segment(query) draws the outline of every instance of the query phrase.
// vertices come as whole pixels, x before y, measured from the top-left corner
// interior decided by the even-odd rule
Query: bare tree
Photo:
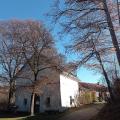
[[[1,77],[8,81],[10,85],[9,103],[13,103],[13,97],[15,100],[15,86],[16,88],[15,82],[17,85],[17,79],[21,78],[29,80],[29,81],[26,86],[24,83],[23,87],[27,88],[32,92],[31,109],[31,115],[34,115],[34,102],[36,93],[40,92],[41,87],[47,84],[51,84],[50,80],[46,77],[46,75],[40,77],[39,74],[44,72],[44,70],[52,68],[53,69],[57,70],[61,70],[63,66],[64,62],[63,61],[63,57],[57,53],[56,49],[54,47],[54,42],[52,37],[49,32],[45,29],[43,24],[38,21],[27,20],[27,21],[12,20],[10,21],[1,22],[0,26],[1,44],[0,49],[0,53],[1,63],[3,71],[1,75]],[[32,78],[29,77],[30,75],[25,74],[25,76],[20,76],[21,71],[27,66],[31,72],[32,76]],[[56,83],[51,83],[54,84]]]
[[[33,20],[23,21],[16,20],[12,21],[8,21],[7,23],[10,29],[14,33],[11,35],[15,37],[14,41],[20,50],[20,52],[24,57],[23,59],[26,61],[25,66],[29,67],[29,71],[30,70],[33,77],[31,78],[27,77],[27,75],[23,76],[20,76],[19,77],[20,72],[16,75],[18,75],[18,77],[15,79],[20,78],[26,79],[30,80],[30,84],[31,82],[30,86],[28,81],[27,85],[28,84],[26,87],[30,88],[31,91],[32,89],[31,111],[31,115],[34,115],[34,103],[36,91],[39,88],[39,93],[41,88],[40,86],[44,86],[44,84],[50,84],[50,81],[47,80],[45,76],[41,78],[40,78],[39,74],[43,72],[44,70],[52,68],[58,70],[60,70],[61,69],[62,57],[60,57],[57,53],[55,48],[54,47],[54,43],[52,37],[48,31],[44,28],[43,24],[38,21],[31,21]],[[39,86],[37,86],[38,84]],[[24,67],[23,68],[24,70]]]
[[[120,50],[117,38],[115,32],[114,28],[110,14],[109,9],[108,11],[107,1],[105,0],[101,1],[103,2],[103,7],[106,15],[106,19],[108,24],[110,33],[112,40],[113,45],[115,49],[117,58],[119,65],[120,67]]]
[[[107,73],[104,67],[101,57],[100,53],[98,52],[96,48],[94,42],[93,44],[93,48],[95,52],[97,60],[98,60],[100,65],[103,72],[103,74],[105,78],[106,82],[108,86],[108,89],[110,93],[111,100],[114,101],[114,98],[112,90],[110,81]]]
[[[10,104],[11,105],[14,105],[15,103],[15,80],[17,76],[17,74],[21,69],[24,63],[24,59],[20,49],[18,47],[14,40],[15,40],[14,33],[11,28],[8,27],[8,24],[7,24],[3,22],[1,22],[0,25],[0,65],[2,72],[1,70],[0,77],[2,81],[3,84],[4,82],[4,85],[9,85],[9,93],[8,108]]]
[[[115,33],[119,28],[115,27],[118,25],[118,17],[115,6],[117,6],[118,5],[114,2],[116,1],[96,0],[64,0],[64,4],[59,1],[56,2],[52,12],[51,11],[50,16],[52,16],[52,20],[56,23],[57,21],[62,26],[62,30],[61,34],[65,35],[69,34],[72,38],[71,45],[67,47],[73,49],[79,54],[77,62],[73,64],[73,67],[75,67],[83,64],[87,62],[89,62],[89,66],[91,63],[91,67],[93,68],[92,64],[94,61],[94,66],[98,65],[96,63],[99,63],[98,67],[99,66],[102,70],[103,74],[106,80],[109,90],[111,94],[111,98],[113,98],[112,91],[110,85],[110,81],[106,71],[104,67],[105,67],[103,59],[103,55],[104,57],[104,61],[105,59],[107,60],[105,56],[109,57],[111,56],[112,57],[115,53],[120,67],[120,54],[119,43],[118,41]],[[93,44],[93,37],[95,46]],[[111,35],[111,39],[110,41],[110,37]]]
[[[107,48],[106,48],[102,46],[101,42],[98,41],[100,40],[95,40],[99,38],[95,38],[95,35],[94,37],[83,43],[79,44],[75,43],[75,44],[71,46],[67,46],[67,49],[70,49],[70,51],[73,50],[71,51],[77,52],[77,53],[79,57],[79,58],[76,62],[71,64],[70,62],[70,65],[73,70],[74,70],[82,66],[82,65],[93,70],[99,71],[104,77],[106,82],[107,83],[109,92],[110,92],[111,100],[114,101],[114,98],[111,86],[111,81],[108,76],[106,69],[106,67],[105,66],[107,65],[108,66],[113,62],[111,58],[111,60],[106,59],[107,56],[108,58],[113,55],[111,46],[109,49],[107,45]],[[105,63],[106,65],[105,64],[104,66]]]
[[[118,17],[116,9],[117,3],[116,5],[115,1],[98,0],[94,1],[96,0],[64,0],[64,5],[61,6],[62,3],[59,1],[56,2],[54,8],[53,6],[53,11],[51,11],[50,16],[52,16],[52,20],[55,22],[59,22],[62,27],[62,34],[70,34],[72,38],[73,42],[77,42],[79,44],[83,43],[87,41],[87,39],[96,34],[96,35],[103,34],[100,36],[107,36],[105,37],[104,37],[104,41],[109,41],[109,42],[108,46],[108,48],[110,43],[110,46],[112,42],[112,47],[116,48],[114,49],[117,57],[118,62],[120,65],[120,60],[119,56],[120,56],[119,43],[116,36],[115,31],[116,33],[119,28],[118,25]],[[111,36],[112,41],[107,40],[110,39],[109,35],[110,36]],[[101,42],[102,44],[102,41]]]

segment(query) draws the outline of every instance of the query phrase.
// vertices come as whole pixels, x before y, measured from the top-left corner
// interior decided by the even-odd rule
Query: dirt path
[[[87,108],[84,108],[75,112],[69,114],[65,116],[58,120],[89,120],[97,114],[104,105],[102,104],[97,104],[92,106],[91,106]]]

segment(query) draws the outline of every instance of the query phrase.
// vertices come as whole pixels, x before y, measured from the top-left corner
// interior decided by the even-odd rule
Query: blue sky
[[[47,20],[45,16],[45,13],[49,12],[54,0],[0,0],[0,20],[18,19],[26,19],[41,20],[46,24],[44,25],[49,26],[49,22]],[[80,68],[82,69],[78,70],[78,76],[80,80],[87,82],[92,82],[97,83],[101,76],[100,74],[97,74],[91,71],[86,70],[85,68]],[[59,49],[59,52],[63,52],[64,51],[63,48],[63,42],[59,42],[56,44]],[[55,32],[54,33],[55,36],[54,37],[54,39],[58,40],[59,38],[57,36]]]

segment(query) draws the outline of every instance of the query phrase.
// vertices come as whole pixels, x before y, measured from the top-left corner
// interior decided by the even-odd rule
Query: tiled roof
[[[98,90],[106,91],[107,90],[107,86],[106,88],[105,86],[92,83],[79,82],[81,83],[79,84],[81,88],[87,88],[85,89],[95,90],[100,91]]]

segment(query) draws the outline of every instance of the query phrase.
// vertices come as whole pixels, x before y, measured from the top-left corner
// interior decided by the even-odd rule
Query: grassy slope
[[[91,120],[120,120],[120,103],[116,103],[118,104],[108,104],[105,106],[104,107],[96,117]]]

